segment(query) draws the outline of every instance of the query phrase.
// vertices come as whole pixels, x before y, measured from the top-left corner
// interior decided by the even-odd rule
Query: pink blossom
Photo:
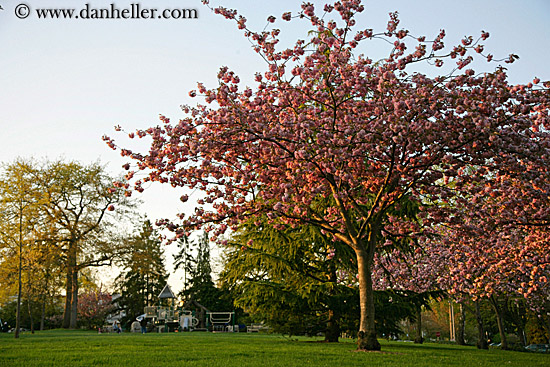
[[[358,276],[362,300],[369,292],[368,271],[383,263],[407,288],[424,289],[440,286],[452,293],[482,297],[514,286],[516,294],[535,294],[543,264],[519,253],[524,247],[546,260],[548,243],[539,225],[550,216],[548,208],[550,140],[547,130],[550,96],[544,89],[510,85],[504,67],[491,72],[455,71],[432,77],[434,70],[414,69],[423,59],[430,66],[440,67],[453,57],[460,70],[473,62],[475,43],[469,37],[448,51],[444,51],[445,30],[440,31],[429,50],[425,43],[410,52],[398,38],[409,34],[405,30],[395,33],[399,24],[397,13],[392,13],[387,28],[377,33],[368,28],[355,40],[354,16],[362,10],[360,1],[352,0],[335,3],[334,8],[345,26],[327,30],[324,19],[314,17],[313,3],[302,4],[302,15],[316,30],[305,40],[298,40],[294,47],[279,51],[277,32],[243,32],[254,48],[268,62],[264,70],[255,74],[256,86],[238,89],[239,77],[227,67],[221,68],[211,89],[198,87],[207,104],[185,107],[185,117],[173,125],[162,115],[160,125],[135,132],[140,137],[150,137],[150,147],[145,153],[122,148],[119,153],[134,160],[139,179],[130,174],[117,186],[141,192],[145,182],[156,182],[203,193],[191,215],[162,222],[163,228],[179,233],[206,226],[219,232],[224,224],[233,229],[257,216],[266,215],[276,228],[313,224],[357,254],[355,262],[365,261]],[[379,64],[352,53],[357,42],[376,37],[395,45],[391,53]],[[376,253],[393,236],[405,241],[410,235],[413,250],[406,254],[388,253],[373,260],[360,254]],[[235,11],[218,7],[217,12],[244,27],[244,19]],[[403,215],[401,209],[427,203],[419,213]],[[520,279],[526,285],[498,281],[506,270],[506,279]],[[409,256],[410,270],[400,260],[400,255]],[[110,148],[117,149],[112,138],[103,137]],[[289,21],[291,13],[285,13],[282,18]],[[253,247],[252,239],[242,250]],[[375,307],[367,302],[361,309]],[[283,65],[292,68],[288,76]]]

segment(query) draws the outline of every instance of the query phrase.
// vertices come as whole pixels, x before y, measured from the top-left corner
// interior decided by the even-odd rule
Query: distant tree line
[[[4,303],[16,298],[16,319],[14,324],[17,338],[21,323],[22,303],[26,304],[31,329],[35,325],[34,318],[39,319],[40,328],[45,327],[47,311],[58,306],[64,298],[62,326],[66,328],[77,328],[79,296],[85,278],[91,268],[112,264],[113,259],[127,249],[117,225],[132,207],[123,190],[113,187],[114,178],[107,174],[104,167],[97,162],[87,165],[74,161],[38,161],[30,159],[18,159],[11,163],[3,164],[0,173],[0,276],[1,281],[0,300]],[[35,309],[41,310],[36,314]]]

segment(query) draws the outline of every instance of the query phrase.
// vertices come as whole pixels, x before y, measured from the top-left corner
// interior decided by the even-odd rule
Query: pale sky
[[[183,116],[179,105],[196,102],[187,96],[200,80],[208,87],[216,87],[215,77],[220,66],[225,65],[238,73],[245,84],[252,85],[253,73],[264,70],[264,61],[251,50],[250,44],[232,22],[212,13],[198,0],[85,0],[0,0],[0,68],[0,162],[11,162],[17,157],[30,157],[56,159],[62,157],[88,163],[100,160],[114,176],[122,171],[123,158],[106,146],[101,137],[106,133],[122,143],[127,141],[121,133],[114,132],[114,125],[121,125],[126,131],[158,125],[158,114],[163,114],[175,121]],[[447,45],[453,44],[466,35],[478,36],[481,30],[490,31],[491,37],[485,42],[486,50],[500,58],[515,52],[521,59],[508,67],[510,80],[515,83],[527,83],[536,76],[543,80],[550,80],[550,0],[365,0],[366,9],[358,18],[359,28],[385,29],[389,11],[399,11],[402,26],[414,34],[434,38],[443,27],[447,34]],[[198,9],[198,19],[144,20],[119,19],[99,20],[95,19],[47,20],[37,18],[35,8],[84,8],[86,3],[95,8],[109,7],[113,3],[119,10],[139,3],[142,8]],[[248,25],[255,30],[262,30],[269,14],[279,18],[274,26],[281,29],[283,39],[291,41],[305,37],[308,26],[305,22],[279,20],[283,12],[292,11],[295,15],[300,9],[300,1],[212,0],[212,4],[238,9],[249,21]],[[177,212],[194,209],[192,201],[184,208],[177,199],[183,192],[167,187],[153,187],[140,197],[145,201],[141,209],[152,219],[163,217],[172,218]],[[27,5],[32,10],[28,18],[20,19],[14,14],[19,3]],[[383,49],[380,44],[370,44],[365,51],[381,58]],[[475,71],[492,71],[497,64],[474,63]],[[325,1],[313,1],[318,9]]]

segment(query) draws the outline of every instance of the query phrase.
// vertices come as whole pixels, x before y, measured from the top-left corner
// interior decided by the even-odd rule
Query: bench
[[[264,325],[260,323],[255,323],[257,324],[252,324],[247,326],[247,332],[249,333],[254,332],[258,332],[264,329]]]

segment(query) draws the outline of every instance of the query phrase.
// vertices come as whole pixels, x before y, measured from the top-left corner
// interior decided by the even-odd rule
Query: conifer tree
[[[124,268],[124,270],[117,279],[118,287],[121,297],[116,301],[120,307],[126,311],[126,317],[121,321],[124,323],[133,321],[135,317],[144,313],[144,307],[153,305],[159,302],[157,298],[165,285],[167,278],[163,251],[159,235],[155,230],[149,220],[145,220],[138,234],[130,238],[128,241],[130,252],[124,256],[121,264]]]
[[[232,310],[232,305],[227,293],[222,290],[217,288],[212,278],[212,272],[209,240],[208,235],[205,231],[200,237],[196,243],[182,242],[191,246],[181,246],[180,251],[175,257],[175,268],[186,267],[185,270],[189,272],[189,278],[180,295],[186,300],[193,300],[199,303],[211,311],[224,312]],[[192,247],[196,247],[196,258],[189,253]]]
[[[345,315],[349,325],[358,322],[357,296],[358,292],[353,275],[357,271],[352,256],[347,247],[331,240],[314,227],[310,226],[273,228],[264,217],[251,220],[242,226],[229,242],[225,252],[226,257],[221,279],[232,291],[237,305],[268,322],[275,331],[287,334],[308,334],[313,335],[323,331],[326,341],[337,342]]]

